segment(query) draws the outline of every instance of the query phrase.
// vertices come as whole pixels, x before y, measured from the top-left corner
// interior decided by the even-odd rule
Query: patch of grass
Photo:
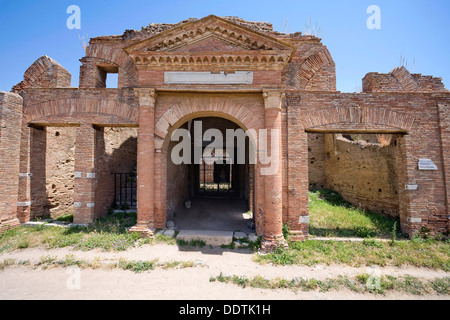
[[[249,283],[250,287],[254,288],[263,289],[267,289],[271,288],[271,281],[261,276],[257,275],[251,279]]]
[[[74,218],[72,214],[66,214],[68,215],[64,215],[59,217],[54,220],[58,221],[63,222],[73,223],[74,219]]]
[[[106,251],[125,251],[129,248],[132,247],[140,236],[136,234],[120,234],[100,232],[101,233],[93,232],[83,237],[83,239],[79,243],[75,245],[75,248],[81,250],[86,251],[98,248],[101,248]]]
[[[37,227],[21,227],[11,230],[5,232],[0,235],[0,252],[36,247],[46,245],[48,249],[71,247],[80,250],[90,250],[99,248],[108,251],[124,251],[137,244],[140,239],[140,235],[136,233],[128,234],[128,228],[136,223],[136,213],[118,213],[96,220],[93,224],[88,227],[79,227],[65,228],[41,226]],[[62,219],[69,219],[69,217],[65,217]]]
[[[166,270],[168,269],[181,268],[179,269],[191,268],[195,266],[195,262],[193,261],[169,261],[161,264],[160,265],[161,268]]]
[[[450,272],[450,248],[449,244],[439,241],[428,239],[421,242],[405,241],[396,241],[394,245],[389,242],[378,241],[370,239],[362,242],[327,241],[309,240],[302,242],[293,242],[289,244],[289,250],[283,249],[277,249],[273,252],[266,255],[259,255],[255,257],[256,261],[260,263],[272,263],[275,265],[302,265],[311,266],[321,264],[329,265],[334,264],[350,265],[355,267],[375,265],[382,266],[409,266],[422,267]]]
[[[28,248],[29,244],[30,244],[29,239],[25,238],[21,239],[20,239],[17,245],[18,249],[23,249]]]
[[[149,239],[149,242],[158,243],[164,243],[170,245],[175,245],[176,243],[176,234],[175,237],[169,237],[162,234],[155,234],[157,235],[153,238],[155,239]]]
[[[428,280],[412,277],[408,275],[398,278],[387,275],[378,277],[367,274],[362,274],[352,278],[341,275],[335,278],[328,278],[324,280],[320,280],[313,278],[305,279],[301,278],[287,279],[283,278],[267,279],[259,275],[252,278],[236,275],[228,276],[221,274],[216,277],[210,277],[209,281],[214,282],[231,283],[244,288],[248,287],[268,290],[279,289],[287,289],[306,292],[311,291],[328,292],[333,290],[339,291],[345,288],[357,293],[384,294],[391,292],[403,292],[415,295],[421,295],[433,293],[444,295],[449,295],[450,278],[437,278]]]
[[[431,283],[431,285],[434,291],[439,294],[450,295],[450,277],[446,277],[446,278],[432,280]]]
[[[248,285],[249,281],[249,279],[245,276],[238,276],[234,275],[232,278],[232,282],[235,284],[240,286],[244,288]]]
[[[203,240],[197,239],[192,240],[188,241],[186,241],[182,239],[179,239],[175,242],[180,246],[187,246],[203,248],[206,244]]]
[[[4,270],[6,268],[16,264],[16,260],[15,259],[11,259],[9,258],[7,259],[6,259],[2,261],[0,261],[0,270]]]
[[[64,232],[57,236],[50,237],[44,240],[44,244],[45,242],[47,244],[49,249],[55,248],[59,248],[70,247],[75,246],[81,242],[83,238],[83,234],[81,233],[73,233],[69,232],[65,233]]]
[[[362,238],[375,237],[379,237],[392,238],[392,230],[398,226],[398,219],[390,218],[378,213],[364,210],[357,207],[344,200],[340,194],[332,190],[318,189],[314,189],[309,192],[310,230],[311,236],[330,237],[358,237]]]
[[[425,291],[425,286],[423,282],[418,279],[414,277],[407,275],[401,280],[403,281],[396,281],[396,287],[403,290],[405,292],[410,293],[416,295],[422,295]]]
[[[265,256],[259,256],[264,260],[270,260],[273,264],[278,265],[293,265],[298,264],[299,258],[299,252],[295,250],[288,250],[284,248],[280,247],[278,248],[277,248],[272,252]]]
[[[158,260],[146,261],[140,261],[142,260],[136,261],[128,261],[121,259],[123,260],[120,260],[118,265],[121,269],[125,270],[129,270],[135,272],[135,273],[139,273],[151,270],[153,270],[157,261]]]
[[[56,256],[44,255],[46,256],[42,256],[40,259],[39,265],[44,264],[51,264],[52,262],[57,260],[57,257]]]
[[[58,262],[63,266],[66,267],[77,266],[79,267],[87,264],[85,261],[77,259],[73,254],[69,254],[65,256],[64,260]]]

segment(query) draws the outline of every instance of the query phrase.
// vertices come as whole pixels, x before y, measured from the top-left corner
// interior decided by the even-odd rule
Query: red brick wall
[[[363,78],[363,91],[368,93],[373,92],[447,92],[441,78],[438,78],[430,76],[423,76],[420,74],[412,74],[404,67],[394,68],[389,74],[369,73]]]
[[[22,119],[22,98],[16,94],[0,92],[0,170],[1,174],[0,193],[0,233],[4,228],[17,226],[19,222],[16,214],[18,202],[19,164],[20,148],[20,130]]]
[[[374,143],[373,142],[367,143],[363,140],[351,141],[341,136],[333,134],[325,134],[325,148],[326,166],[325,171],[327,187],[340,193],[344,199],[359,207],[390,216],[398,218],[399,212],[398,185],[397,172],[397,157],[399,147],[395,136],[391,134],[392,140],[392,144],[385,146],[381,146],[378,142]],[[364,136],[370,138],[368,134]]]
[[[445,179],[446,183],[446,191],[445,189],[446,197],[447,227],[450,232],[450,137],[450,104],[446,103],[447,104],[438,104],[439,116],[439,124],[442,158],[444,170]]]
[[[372,73],[363,78],[363,94],[348,94],[336,92],[335,64],[328,49],[315,36],[285,35],[262,29],[267,35],[282,40],[283,44],[217,18],[209,17],[197,23],[206,31],[209,23],[235,31],[233,37],[241,33],[260,44],[249,55],[257,57],[249,62],[254,75],[254,84],[250,86],[173,86],[169,92],[163,78],[165,70],[183,70],[182,62],[169,64],[135,59],[139,70],[123,48],[154,34],[148,29],[138,32],[127,32],[122,36],[106,36],[92,39],[80,70],[80,89],[60,88],[70,86],[70,77],[61,66],[47,57],[40,58],[25,74],[24,81],[14,88],[23,96],[24,106],[22,128],[14,137],[21,140],[20,161],[19,202],[33,204],[17,209],[21,222],[45,211],[45,155],[42,151],[48,146],[45,136],[45,127],[69,125],[76,127],[75,172],[81,172],[81,178],[76,178],[74,184],[77,207],[75,213],[77,222],[88,222],[99,215],[107,200],[94,191],[100,180],[92,175],[99,167],[95,160],[101,138],[98,128],[116,126],[136,126],[142,117],[140,149],[145,153],[138,157],[152,172],[145,174],[146,188],[154,191],[149,202],[143,208],[146,213],[139,218],[141,223],[162,227],[165,221],[166,205],[167,135],[175,128],[195,117],[218,116],[233,121],[245,129],[260,129],[265,127],[266,113],[262,96],[268,87],[287,88],[287,97],[279,113],[281,122],[284,170],[275,184],[282,187],[282,220],[291,224],[291,230],[308,234],[308,132],[320,133],[333,131],[390,132],[405,134],[399,141],[398,169],[400,217],[403,231],[411,233],[427,225],[434,233],[448,230],[448,108],[450,97],[439,79],[411,74],[401,67],[385,75]],[[255,214],[258,234],[264,234],[265,220],[269,221],[274,231],[280,225],[265,212],[265,200],[269,202],[273,191],[280,195],[279,190],[271,190],[257,166],[255,173]],[[186,68],[198,71],[220,71],[222,56],[227,54],[226,45],[214,41],[214,55],[206,54],[200,65],[193,64]],[[140,106],[133,86],[156,86],[156,104]],[[119,72],[119,89],[103,89],[107,72]],[[417,161],[421,157],[431,159],[438,167],[438,171],[417,171]],[[240,57],[227,65],[228,70],[246,70],[246,65]],[[419,185],[418,191],[405,190],[401,187],[408,183]],[[281,60],[270,60],[271,55],[265,51],[279,52]],[[285,68],[287,52],[292,52],[291,60]],[[102,206],[93,205],[97,197],[102,199]],[[201,46],[189,46],[191,51],[201,50]],[[266,50],[266,43],[274,46],[274,50]],[[228,48],[231,55],[236,48]],[[243,89],[248,93],[237,93]]]
[[[13,92],[17,93],[21,90],[27,88],[62,88],[71,86],[71,74],[54,60],[46,56],[42,56],[33,63],[26,71],[24,75],[24,80],[20,83],[13,87]]]
[[[409,133],[400,140],[399,167],[399,196],[401,225],[403,231],[410,234],[418,230],[424,225],[434,232],[445,232],[447,228],[446,196],[445,191],[448,184],[444,179],[443,164],[437,102],[445,102],[450,99],[449,94],[380,93],[376,94],[345,94],[289,92],[287,97],[289,116],[288,122],[289,156],[288,164],[289,176],[289,217],[298,217],[307,213],[307,198],[303,196],[307,191],[307,172],[302,168],[307,167],[307,138],[304,130],[344,131],[349,129],[376,132],[393,129]],[[419,171],[417,166],[419,158],[430,158],[440,169],[436,171]],[[412,191],[403,189],[406,184],[419,184],[419,191]],[[302,229],[308,229],[305,224]],[[294,223],[298,220],[293,218]]]

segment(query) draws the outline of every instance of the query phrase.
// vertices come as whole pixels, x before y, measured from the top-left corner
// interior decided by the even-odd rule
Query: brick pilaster
[[[443,165],[444,183],[446,202],[447,231],[450,232],[450,137],[450,105],[444,104],[438,104],[439,120],[439,127],[441,143],[441,148]]]
[[[95,190],[96,184],[95,161],[95,151],[96,131],[92,125],[88,123],[82,123],[79,128],[77,128],[75,152],[75,166],[74,189],[74,206],[75,210],[74,217],[74,223],[85,224],[92,222],[95,216]]]
[[[31,183],[32,175],[30,163],[31,153],[30,154],[31,146],[31,142],[32,130],[36,129],[34,129],[23,124],[21,131],[20,153],[19,168],[19,182],[18,191],[17,214],[18,218],[22,224],[30,221],[31,217]]]
[[[34,219],[40,217],[44,217],[49,215],[49,210],[46,187],[46,164],[47,142],[47,132],[46,127],[40,127],[38,128],[31,128],[30,160],[30,171],[31,175],[30,180],[30,204],[31,204],[30,219]]]
[[[264,186],[265,190],[264,207],[264,234],[261,247],[262,251],[270,251],[279,246],[288,247],[282,233],[282,169],[282,145],[281,141],[282,123],[281,107],[282,99],[282,92],[278,90],[270,90],[263,93],[265,105],[265,127],[267,130],[267,145],[266,155],[275,151],[278,151],[276,155],[272,154],[270,155],[272,162],[268,164],[265,169],[272,166],[273,170],[268,170],[264,175]],[[275,135],[271,135],[274,130]]]
[[[153,236],[155,224],[155,144],[154,140],[155,122],[155,105],[156,95],[154,89],[144,89],[140,88],[135,90],[137,96],[139,100],[139,120],[138,143],[137,168],[137,199],[138,203],[137,214],[137,225],[130,229],[130,232],[138,232],[145,236]]]
[[[18,196],[17,198],[19,175],[19,164],[20,150],[18,146],[20,142],[20,128],[22,120],[22,114],[23,102],[22,97],[15,94],[4,92],[0,92],[0,173],[1,177],[0,190],[0,232],[6,228],[14,227],[20,224],[17,218],[17,207]]]

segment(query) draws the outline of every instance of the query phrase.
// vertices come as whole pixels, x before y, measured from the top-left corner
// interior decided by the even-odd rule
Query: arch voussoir
[[[341,128],[344,130],[351,128],[357,129],[359,127],[367,131],[374,130],[388,130],[397,129],[405,133],[410,131],[415,120],[413,116],[400,112],[382,108],[366,107],[340,107],[325,108],[307,113],[302,116],[301,122],[305,130],[320,129],[324,130],[328,129],[337,130]]]

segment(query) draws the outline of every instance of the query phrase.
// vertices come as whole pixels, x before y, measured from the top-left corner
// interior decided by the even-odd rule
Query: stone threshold
[[[180,240],[188,242],[198,240],[203,241],[206,245],[217,246],[225,245],[229,245],[233,243],[233,239],[237,240],[234,244],[239,245],[239,240],[247,238],[250,241],[255,241],[259,238],[254,234],[247,234],[243,232],[235,231],[227,231],[205,230],[181,230],[176,237],[176,241]]]
[[[44,219],[46,220],[38,221],[33,221],[21,224],[21,226],[28,227],[38,227],[42,226],[49,227],[59,227],[63,228],[82,227],[87,227],[90,225],[88,224],[77,224],[64,222],[60,221],[56,221],[51,219]]]

